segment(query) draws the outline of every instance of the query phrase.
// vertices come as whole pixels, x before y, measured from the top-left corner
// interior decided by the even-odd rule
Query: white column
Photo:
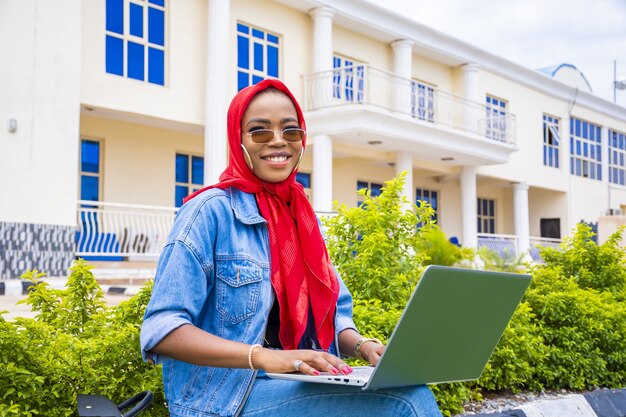
[[[460,178],[461,196],[462,220],[462,245],[466,247],[477,247],[477,210],[476,181],[476,167],[470,166],[463,166]]]
[[[394,102],[394,110],[404,113],[411,114],[411,89],[412,67],[412,42],[408,40],[397,40],[391,43],[393,51],[393,72],[399,77],[394,80],[393,86]]]
[[[207,62],[205,80],[206,85],[205,89],[204,130],[204,159],[205,163],[204,180],[206,185],[218,182],[220,173],[227,167],[227,142],[226,123],[228,103],[225,97],[229,97],[228,84],[224,81],[229,79],[230,66],[226,65],[216,65],[216,63],[228,61],[230,40],[229,26],[230,22],[230,0],[208,0],[207,35]]]
[[[332,70],[333,66],[332,26],[333,22],[334,10],[329,7],[323,6],[314,9],[310,11],[313,21],[313,71],[317,72],[321,71]]]
[[[602,169],[601,168],[602,176],[602,182],[606,191],[606,209],[602,212],[597,215],[601,216],[604,215],[608,215],[609,209],[613,208],[611,205],[611,191],[609,179],[609,164],[610,160],[609,143],[609,134],[607,126],[601,126],[601,147]]]
[[[318,108],[331,103],[333,97],[332,93],[333,83],[332,73],[333,65],[333,53],[332,30],[334,11],[330,7],[323,6],[311,10],[310,14],[313,20],[313,54],[312,59],[314,76],[306,82],[311,84],[305,86],[305,105],[314,108]]]
[[[529,222],[529,207],[528,192],[529,186],[525,183],[513,183],[514,211],[514,221],[515,233],[518,239],[518,254],[528,254],[530,247]]]
[[[478,64],[473,63],[469,63],[461,66],[463,74],[463,96],[467,99],[477,103],[481,103],[483,102],[479,96],[478,81],[478,72],[479,68]],[[469,105],[471,106],[465,106],[464,117],[464,127],[471,132],[478,133],[478,119],[484,117],[484,115],[481,117],[479,108]]]
[[[333,165],[332,137],[324,134],[313,137],[313,165],[312,180],[313,206],[314,210],[319,211],[328,212],[332,210]]]
[[[564,172],[567,176],[568,185],[567,190],[567,217],[561,220],[561,237],[568,236],[576,224],[576,220],[573,219],[572,211],[574,203],[573,195],[571,189],[571,182],[572,178],[571,171],[571,165],[570,132],[570,118],[563,118],[560,127],[560,163]]]
[[[405,177],[405,182],[403,188],[402,195],[406,197],[410,204],[407,208],[411,208],[415,203],[413,195],[413,176],[412,155],[407,152],[399,152],[396,157],[396,176],[404,171],[408,172]]]

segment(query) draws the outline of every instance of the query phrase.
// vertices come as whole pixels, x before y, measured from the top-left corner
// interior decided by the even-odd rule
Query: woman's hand
[[[369,341],[362,345],[360,350],[363,357],[366,360],[373,366],[376,366],[380,359],[385,349],[385,346],[373,341]]]
[[[278,350],[263,348],[255,350],[252,357],[252,361],[255,368],[262,369],[267,372],[284,373],[299,371],[306,374],[313,375],[319,375],[320,372],[327,372],[336,375],[342,374],[346,375],[352,372],[351,368],[339,358],[329,353],[322,352],[311,350]],[[301,361],[297,370],[296,368],[296,361]]]

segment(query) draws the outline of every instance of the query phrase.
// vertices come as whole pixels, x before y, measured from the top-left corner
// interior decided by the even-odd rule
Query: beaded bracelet
[[[254,367],[252,360],[252,356],[255,349],[257,348],[261,348],[263,347],[259,344],[253,344],[255,345],[251,345],[248,352],[248,362],[249,366],[252,370],[256,370]]]
[[[375,338],[369,338],[361,337],[356,343],[353,350],[353,354],[356,358],[365,360],[366,359],[362,356],[361,349],[363,345],[364,344],[368,342],[373,342],[377,343],[381,345],[383,344],[379,339]]]

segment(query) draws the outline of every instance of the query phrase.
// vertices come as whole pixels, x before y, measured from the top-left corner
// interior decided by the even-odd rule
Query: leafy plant
[[[139,331],[144,311],[151,293],[151,284],[147,284],[137,295],[115,307],[108,307],[104,301],[102,292],[86,262],[79,260],[72,266],[65,290],[55,290],[39,279],[42,274],[35,270],[23,276],[36,283],[25,300],[37,314],[35,318],[17,318],[12,322],[7,322],[0,315],[0,416],[70,416],[76,412],[76,393],[101,394],[118,403],[143,390],[149,389],[155,393],[155,401],[146,416],[166,416],[160,370],[143,362],[139,348]]]

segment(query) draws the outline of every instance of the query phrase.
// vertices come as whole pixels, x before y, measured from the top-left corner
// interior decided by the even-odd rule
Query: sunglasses
[[[299,142],[303,140],[306,134],[305,130],[298,128],[287,128],[281,131],[276,131],[267,129],[263,129],[255,130],[251,132],[246,132],[246,134],[250,136],[253,142],[258,143],[267,143],[274,139],[276,133],[280,134],[281,138],[289,142]]]

